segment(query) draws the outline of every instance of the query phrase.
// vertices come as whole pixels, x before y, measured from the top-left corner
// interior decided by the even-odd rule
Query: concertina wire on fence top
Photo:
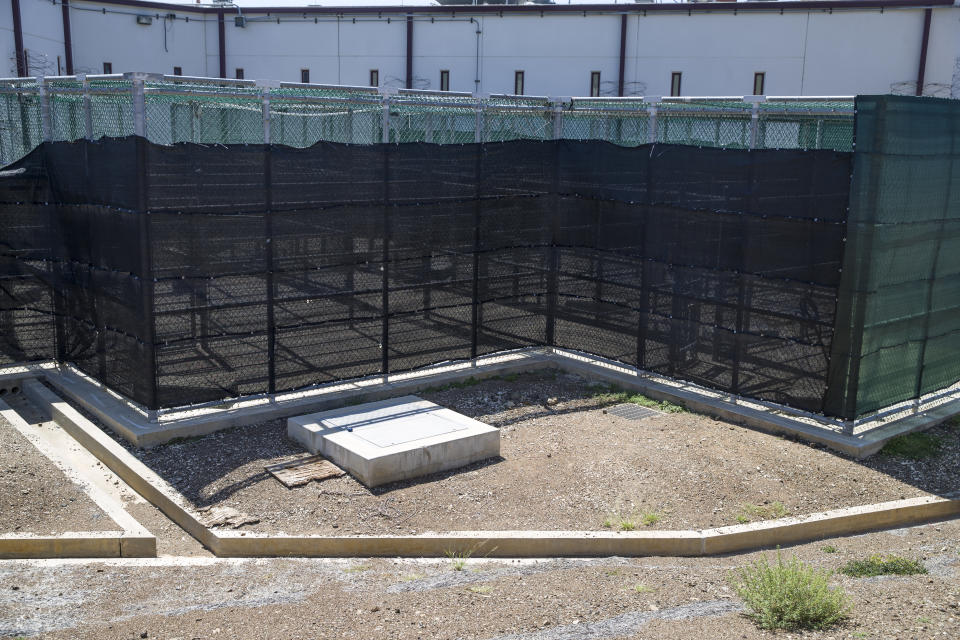
[[[245,144],[271,143],[304,148],[321,141],[360,144],[418,142],[445,144],[532,139],[605,140],[625,147],[659,142],[725,148],[852,150],[853,133],[853,98],[566,98],[496,95],[483,97],[458,93],[281,83],[279,87],[260,87],[256,82],[129,73],[105,76],[81,76],[0,80],[0,165],[16,161],[42,142],[142,135],[154,143]]]

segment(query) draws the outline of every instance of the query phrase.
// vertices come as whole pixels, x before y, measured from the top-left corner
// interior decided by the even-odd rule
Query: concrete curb
[[[860,460],[880,450],[888,440],[899,435],[928,428],[960,413],[960,398],[949,400],[920,412],[884,422],[855,434],[850,434],[791,415],[787,407],[748,405],[741,400],[686,384],[670,384],[666,378],[650,375],[631,366],[587,354],[560,349],[531,348],[480,358],[476,361],[446,363],[383,378],[379,376],[325,385],[307,390],[225,402],[222,406],[197,409],[196,413],[154,423],[98,384],[68,371],[49,368],[42,371],[48,382],[124,438],[139,447],[152,447],[180,437],[199,436],[242,424],[306,414],[363,402],[370,402],[415,393],[427,388],[460,382],[468,378],[482,379],[508,374],[552,368],[611,383],[656,399],[682,404],[690,410],[770,433],[784,434],[824,445]]]
[[[90,558],[150,557],[139,555],[124,555],[123,550],[124,535],[118,532],[70,532],[58,536],[10,535],[0,535],[0,559],[45,559]],[[133,550],[138,547],[135,540]],[[156,556],[155,550],[152,557]]]
[[[189,513],[184,499],[161,478],[68,404],[36,380],[26,380],[23,385],[23,391],[36,401],[45,404],[49,409],[53,420],[70,435],[132,488],[208,548],[212,548],[214,534]]]
[[[601,532],[585,531],[473,531],[435,533],[407,536],[321,536],[270,535],[232,531],[214,532],[203,525],[183,498],[161,478],[79,413],[36,381],[28,381],[24,387],[32,394],[37,386],[51,404],[57,422],[127,483],[219,557],[268,557],[289,556],[312,557],[441,557],[455,553],[468,553],[477,557],[691,556],[703,556],[745,551],[917,524],[960,515],[960,501],[936,497],[921,497],[864,506],[851,507],[798,517],[698,531]]]
[[[118,526],[119,531],[69,532],[54,536],[46,536],[29,533],[23,534],[0,534],[0,559],[47,558],[85,558],[156,557],[156,538],[125,511],[118,502],[94,484],[73,479],[78,488]],[[53,456],[49,443],[39,438],[33,427],[27,423],[7,403],[0,399],[0,414],[58,468],[69,476],[68,467],[78,474],[77,464],[71,464],[65,451]],[[33,380],[22,379],[21,384],[37,383]],[[81,449],[84,455],[90,457],[85,450]]]

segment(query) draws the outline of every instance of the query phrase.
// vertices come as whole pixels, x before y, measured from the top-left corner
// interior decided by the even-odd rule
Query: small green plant
[[[451,561],[452,567],[454,571],[463,571],[467,560],[472,556],[472,550],[462,551],[457,551],[449,550],[444,553]]]
[[[485,585],[480,585],[478,586],[471,586],[467,588],[467,590],[477,594],[487,594],[492,591],[492,587]]]
[[[736,516],[736,522],[743,524],[749,522],[754,518],[761,519],[775,519],[784,517],[790,515],[787,509],[781,502],[777,501],[767,506],[747,503],[743,504],[741,513]]]
[[[893,555],[875,554],[865,559],[850,561],[839,570],[850,577],[870,577],[882,575],[905,575],[926,574],[927,570],[920,561]]]
[[[498,379],[507,382],[512,383],[517,381],[520,377],[520,373],[509,373],[498,377]]]
[[[776,500],[768,509],[768,517],[776,519],[784,517],[789,515],[789,513],[784,505],[780,502]]]
[[[865,632],[855,632],[852,634],[853,638],[861,639],[869,637],[867,636],[869,635]]]
[[[622,531],[631,531],[635,530],[641,526],[651,526],[661,521],[662,516],[659,512],[653,511],[642,511],[627,515],[620,512],[616,512],[607,516],[601,525],[606,528],[615,528]]]
[[[640,394],[624,390],[616,386],[612,386],[599,387],[595,390],[592,397],[596,401],[605,406],[615,404],[631,403],[666,413],[683,413],[687,411],[683,406],[672,403],[668,401],[657,401]]]
[[[785,563],[778,547],[776,563],[771,565],[765,556],[753,564],[740,570],[732,580],[734,588],[748,608],[748,616],[761,628],[771,630],[778,629],[791,630],[821,630],[834,626],[847,618],[851,609],[848,598],[842,588],[829,586],[830,573],[809,567],[795,556]]]
[[[637,583],[639,584],[634,585],[631,590],[638,594],[652,593],[654,589],[641,583]]]
[[[905,458],[916,461],[935,456],[939,453],[941,443],[939,438],[927,433],[910,433],[892,438],[881,450],[882,455]]]
[[[408,573],[410,574],[405,574],[400,577],[403,582],[413,582],[424,578],[425,576],[424,574],[414,573]]]
[[[452,382],[444,385],[433,387],[428,387],[422,391],[425,393],[433,393],[451,390],[468,388],[479,384],[483,381],[472,376],[470,376],[464,380]]]
[[[831,545],[827,545],[820,548],[822,552],[830,554],[835,553],[838,551],[836,547]]]
[[[930,624],[932,623],[932,619],[926,616],[919,616],[917,619],[918,622],[922,624]]]
[[[355,565],[344,569],[344,573],[352,574],[353,573],[359,573],[371,569],[370,565]]]

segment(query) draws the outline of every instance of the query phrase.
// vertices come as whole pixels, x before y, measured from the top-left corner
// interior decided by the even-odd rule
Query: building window
[[[764,95],[765,72],[757,72],[754,74],[753,95],[759,96]]]
[[[182,67],[176,65],[173,69],[173,75],[176,76],[181,76],[183,75],[182,71]]]
[[[440,91],[449,91],[449,70],[440,70]]]
[[[682,72],[673,72],[671,78],[671,91],[670,95],[675,97],[681,95],[681,86]]]
[[[310,81],[310,74],[309,69],[301,69],[301,83],[309,83]]]
[[[235,78],[238,79],[244,79],[244,69],[242,68],[236,68],[235,71]]]
[[[520,70],[515,71],[515,78],[514,95],[524,95],[524,71]]]
[[[103,62],[103,73],[106,74],[112,74],[113,72],[112,67],[112,63],[110,62]]]
[[[377,69],[371,69],[369,73],[369,86],[374,87],[379,87],[379,73]]]
[[[600,84],[601,72],[595,71],[591,72],[590,89],[590,97],[600,97]]]

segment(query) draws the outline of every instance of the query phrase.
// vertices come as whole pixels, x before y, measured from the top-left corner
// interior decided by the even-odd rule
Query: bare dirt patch
[[[913,639],[956,638],[960,629],[960,519],[947,522],[799,545],[783,551],[819,568],[834,571],[853,558],[892,553],[923,561],[930,574],[859,579],[835,574],[830,582],[845,589],[855,604],[849,622],[824,632],[774,633],[759,630],[740,613],[742,606],[728,580],[736,570],[773,551],[708,558],[615,558],[524,561],[472,559],[458,572],[448,560],[359,559],[190,559],[172,558],[54,563],[46,561],[0,561],[0,636],[36,636],[53,639],[208,638],[286,638],[486,640],[512,638],[516,640],[645,638],[653,640],[802,638],[816,640],[909,638]]]
[[[28,440],[4,419],[0,416],[0,533],[15,534],[57,535],[67,532],[100,531],[116,531],[120,528],[78,487]]]
[[[243,528],[263,532],[343,534],[382,534],[456,530],[489,530],[698,529],[931,494],[945,495],[960,487],[960,431],[948,424],[931,431],[942,441],[938,455],[930,460],[905,462],[882,455],[861,463],[821,448],[690,413],[665,413],[634,422],[605,412],[612,400],[606,388],[577,376],[550,371],[457,385],[421,393],[422,397],[500,428],[502,435],[501,458],[477,463],[463,469],[369,490],[347,476],[288,490],[263,469],[303,450],[286,437],[285,419],[247,426],[145,451],[130,448],[139,458],[182,492],[196,507],[227,506],[260,521]]]

